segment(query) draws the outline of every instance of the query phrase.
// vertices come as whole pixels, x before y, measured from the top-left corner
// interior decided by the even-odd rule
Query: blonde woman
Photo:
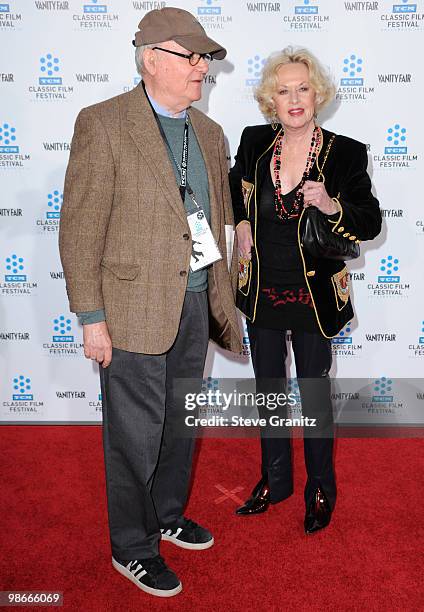
[[[285,391],[286,330],[290,330],[304,417],[315,418],[315,428],[304,428],[304,449],[307,478],[305,490],[305,533],[312,533],[329,525],[336,498],[336,487],[333,460],[333,433],[329,375],[332,359],[330,340],[354,317],[349,292],[348,271],[343,261],[331,259],[315,259],[306,252],[300,240],[305,208],[314,206],[327,216],[331,229],[346,240],[358,242],[374,238],[381,229],[381,218],[378,202],[371,192],[371,182],[367,172],[368,157],[365,145],[321,128],[316,121],[317,114],[334,98],[335,89],[326,71],[309,50],[288,48],[272,55],[264,67],[261,81],[255,96],[268,124],[244,128],[230,180],[239,249],[239,282],[236,305],[246,317],[257,391]],[[281,428],[268,426],[261,429],[262,464],[261,477],[250,497],[236,512],[240,515],[252,515],[267,511],[269,504],[283,501],[293,493],[290,434]],[[284,406],[278,413],[285,416]],[[261,416],[270,417],[264,409]]]

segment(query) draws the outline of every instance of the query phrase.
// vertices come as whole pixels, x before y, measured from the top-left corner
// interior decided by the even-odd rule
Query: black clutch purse
[[[311,255],[316,258],[334,259],[343,261],[358,258],[360,254],[360,247],[355,241],[344,238],[338,234],[331,231],[332,226],[327,217],[318,208],[310,206],[304,211],[303,228],[303,232],[301,240],[304,249]]]

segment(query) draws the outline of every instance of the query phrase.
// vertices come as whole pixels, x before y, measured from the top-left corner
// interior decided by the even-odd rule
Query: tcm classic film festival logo
[[[414,169],[418,160],[418,155],[410,151],[408,144],[408,135],[407,128],[400,123],[396,122],[387,128],[385,136],[385,144],[382,155],[373,155],[373,159],[376,169],[394,169],[401,170]]]
[[[6,122],[0,122],[0,168],[17,169],[25,168],[30,160],[30,155],[22,152],[18,143],[18,136],[16,127],[12,123]]]
[[[362,352],[362,344],[355,344],[353,335],[352,334],[352,325],[349,321],[345,326],[339,333],[339,334],[331,339],[332,350],[332,354],[338,357],[360,357]]]
[[[50,191],[46,196],[45,207],[42,216],[36,219],[36,227],[38,232],[44,235],[56,236],[59,230],[61,208],[63,201],[63,194],[61,190],[57,189]]]
[[[124,92],[128,92],[130,91],[140,83],[141,79],[142,78],[138,75],[137,75],[133,77],[132,81],[129,85],[127,84],[124,85],[122,91]]]
[[[50,356],[67,357],[69,356],[74,357],[82,356],[83,347],[83,343],[77,342],[73,333],[72,324],[71,319],[62,314],[53,319],[52,324],[52,334],[50,342],[43,343],[43,348],[46,354]]]
[[[326,30],[330,23],[330,16],[322,8],[321,3],[316,0],[292,0],[283,4],[283,10],[286,14],[283,15],[283,28],[287,31],[300,31],[316,32]]]
[[[419,358],[424,358],[424,319],[420,323],[418,338],[418,342],[409,344],[408,349],[410,357]]]
[[[287,378],[287,395],[293,398],[293,403],[287,407],[288,414],[286,415],[290,418],[298,417],[302,415],[302,410],[300,393],[299,386],[298,382],[296,378]]]
[[[3,406],[6,410],[7,413],[19,413],[23,414],[28,413],[39,413],[44,404],[42,401],[38,401],[33,391],[32,386],[31,378],[23,374],[19,374],[12,379],[12,387],[11,400],[3,402]]]
[[[356,53],[352,53],[343,58],[342,67],[342,74],[336,96],[336,99],[346,102],[367,102],[374,92],[374,87],[367,87],[365,80],[364,61],[362,57]]]
[[[64,82],[61,72],[61,62],[59,57],[49,52],[39,58],[38,74],[38,78],[36,83],[29,86],[28,90],[33,100],[40,101],[65,101],[74,90],[74,86],[67,86]]]
[[[80,12],[72,15],[72,17],[75,27],[79,30],[91,30],[95,29],[100,30],[111,30],[117,28],[119,21],[119,14],[110,11],[109,2],[107,4],[101,0],[88,0],[82,4]]]
[[[362,408],[366,410],[369,415],[394,415],[403,408],[403,403],[399,401],[396,401],[393,379],[383,376],[373,381],[371,389],[371,401],[362,403]]]
[[[6,3],[0,2],[0,34],[3,32],[13,32],[17,30],[21,29],[22,23],[22,14],[13,10],[14,3]]]
[[[424,25],[424,14],[421,9],[422,0],[418,3],[413,0],[402,0],[399,2],[392,2],[386,0],[386,9],[381,15],[381,21],[383,29],[387,31],[405,32],[418,31],[423,29]]]
[[[251,352],[250,345],[250,340],[248,335],[246,322],[243,319],[243,326],[242,347],[242,355],[245,357],[250,357]]]
[[[206,30],[224,30],[227,25],[231,25],[233,20],[232,15],[227,14],[226,7],[231,4],[226,0],[201,0],[197,7],[197,19]]]
[[[4,263],[4,274],[3,276],[4,282],[0,282],[0,292],[2,295],[19,296],[25,295],[26,296],[33,295],[37,287],[37,282],[31,282],[26,272],[24,258],[18,254],[14,253],[5,258]]]
[[[251,104],[255,102],[253,95],[254,88],[259,85],[263,67],[266,61],[265,57],[258,53],[255,53],[248,57],[244,65],[244,68],[240,85],[237,90],[237,101],[244,104]]]
[[[377,276],[377,283],[368,283],[368,289],[370,292],[370,297],[374,297],[378,298],[382,297],[389,298],[397,298],[408,297],[410,287],[410,283],[401,283],[400,264],[400,260],[395,256],[389,255],[379,260],[379,272]]]

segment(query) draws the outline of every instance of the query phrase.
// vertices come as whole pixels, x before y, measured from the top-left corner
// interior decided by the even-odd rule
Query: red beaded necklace
[[[315,163],[316,157],[321,145],[321,130],[316,126],[313,132],[304,172],[295,196],[293,204],[289,212],[284,206],[280,175],[282,147],[284,132],[280,133],[276,140],[273,153],[273,165],[275,181],[275,190],[274,199],[276,214],[283,222],[298,216],[303,198],[301,191],[305,182],[308,178],[311,170]]]

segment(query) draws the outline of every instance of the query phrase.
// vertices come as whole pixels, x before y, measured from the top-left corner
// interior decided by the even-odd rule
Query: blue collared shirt
[[[177,114],[173,114],[154,100],[147,91],[147,89],[146,88],[146,93],[151,104],[157,114],[160,115],[173,118],[185,118],[186,116],[186,109]]]

